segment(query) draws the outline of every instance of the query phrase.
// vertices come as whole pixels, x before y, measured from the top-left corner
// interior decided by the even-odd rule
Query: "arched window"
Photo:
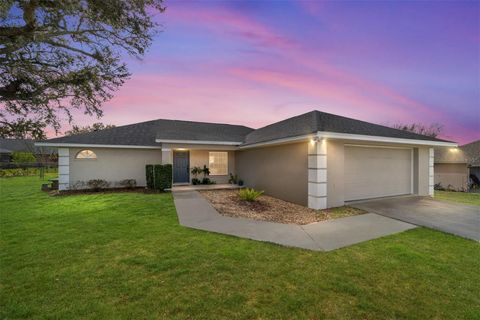
[[[78,152],[75,158],[78,159],[97,159],[97,157],[95,153],[91,150],[86,149]]]

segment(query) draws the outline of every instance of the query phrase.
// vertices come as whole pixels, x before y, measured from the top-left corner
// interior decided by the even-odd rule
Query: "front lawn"
[[[434,198],[438,200],[446,201],[455,202],[471,205],[475,205],[480,206],[480,194],[478,193],[453,192],[449,191],[441,191],[435,190],[435,193]]]
[[[250,319],[254,318],[271,319],[383,319],[480,318],[480,247],[478,243],[443,233],[421,228],[327,253],[312,252],[179,227],[171,195],[165,194],[120,193],[50,197],[40,191],[40,182],[37,177],[0,179],[0,319],[34,318],[157,319]]]

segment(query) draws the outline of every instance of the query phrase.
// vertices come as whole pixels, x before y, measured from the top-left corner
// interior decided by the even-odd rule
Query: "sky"
[[[154,17],[161,25],[161,31],[142,60],[125,57],[133,77],[104,106],[103,123],[121,125],[156,119],[174,119],[239,124],[256,128],[316,109],[327,112],[385,125],[404,123],[441,124],[445,127],[441,137],[463,143],[480,138],[480,1],[442,1],[345,1],[331,2],[309,1],[166,1],[167,11]],[[80,115],[76,124],[85,125],[99,120]]]

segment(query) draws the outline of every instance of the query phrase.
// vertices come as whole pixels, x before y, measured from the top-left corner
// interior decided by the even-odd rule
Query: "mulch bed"
[[[264,195],[260,196],[255,202],[250,202],[239,199],[238,190],[208,190],[210,191],[199,191],[212,205],[220,214],[232,217],[239,217],[265,221],[275,222],[289,224],[298,224],[302,225],[332,219],[338,216],[330,214],[330,210],[316,210],[300,205],[278,199],[270,196]],[[360,211],[349,207],[348,213],[342,216],[356,215],[364,212]]]

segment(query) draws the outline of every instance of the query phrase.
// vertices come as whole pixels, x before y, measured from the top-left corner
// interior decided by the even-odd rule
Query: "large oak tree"
[[[162,0],[1,0],[0,8],[0,136],[9,137],[30,136],[34,138],[42,138],[45,127],[52,127],[58,132],[60,128],[62,117],[72,121],[72,110],[77,109],[89,115],[100,117],[102,113],[101,104],[111,98],[113,92],[121,86],[130,75],[125,64],[121,58],[125,53],[140,58],[151,43],[157,27],[152,15],[165,11]]]

